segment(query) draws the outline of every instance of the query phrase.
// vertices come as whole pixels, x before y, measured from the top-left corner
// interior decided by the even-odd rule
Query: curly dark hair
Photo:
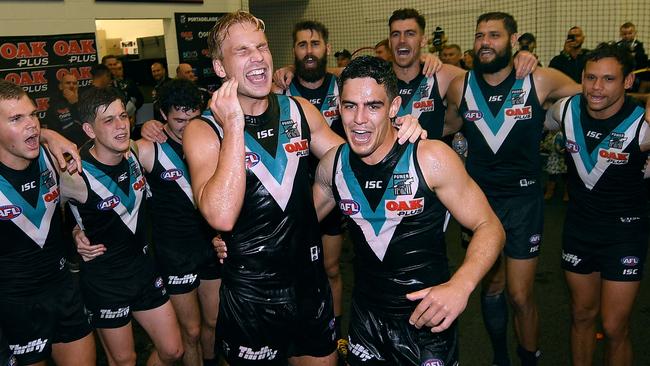
[[[172,109],[172,108],[183,111],[194,110],[201,110],[203,103],[200,91],[193,81],[183,79],[174,79],[162,85],[158,92],[157,99],[159,108],[167,115]]]

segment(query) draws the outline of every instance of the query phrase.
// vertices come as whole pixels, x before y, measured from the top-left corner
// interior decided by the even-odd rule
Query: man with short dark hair
[[[561,128],[566,137],[566,146],[570,196],[563,232],[562,264],[570,290],[572,319],[571,330],[572,364],[577,366],[592,365],[596,342],[597,319],[600,314],[606,343],[603,364],[629,366],[634,364],[630,336],[630,317],[643,274],[648,245],[649,232],[647,194],[643,178],[643,172],[650,147],[650,133],[648,117],[642,107],[624,93],[633,83],[633,59],[628,51],[611,44],[602,44],[587,54],[582,83],[582,93],[565,99],[555,104],[550,111],[553,123],[546,126],[552,129]]]
[[[549,67],[557,69],[567,75],[577,83],[581,82],[582,73],[586,60],[586,55],[588,50],[582,48],[585,38],[583,30],[579,26],[574,26],[569,30],[564,43],[564,47],[561,53],[553,58],[549,63]]]
[[[504,235],[502,227],[481,191],[464,170],[462,162],[450,148],[440,141],[424,140],[411,144],[400,145],[391,123],[401,105],[395,76],[390,63],[368,56],[354,59],[341,75],[340,107],[348,143],[328,152],[320,162],[314,189],[314,203],[321,218],[334,208],[346,216],[355,250],[355,282],[349,331],[350,352],[348,358],[349,365],[456,365],[458,361],[456,318],[465,308],[470,294],[496,260],[503,245]],[[451,277],[448,269],[443,230],[447,209],[463,224],[471,227],[475,234],[462,264]]]
[[[517,42],[517,23],[511,15],[499,12],[483,13],[477,20],[474,41],[474,70],[453,80],[447,94],[448,100],[445,131],[450,134],[462,129],[468,148],[466,166],[469,173],[482,189],[503,225],[506,232],[505,258],[500,259],[484,280],[481,300],[484,322],[491,340],[494,354],[493,365],[510,365],[507,348],[507,305],[504,290],[507,286],[508,296],[514,312],[515,329],[518,341],[517,353],[524,366],[536,365],[540,353],[538,349],[538,318],[533,289],[536,267],[540,249],[543,220],[543,205],[539,148],[544,119],[543,102],[574,94],[580,87],[557,70],[540,68],[522,79],[516,79],[512,51]]]
[[[111,86],[112,80],[112,75],[109,69],[106,65],[100,64],[96,64],[91,67],[92,85],[97,88],[105,88]]]
[[[339,67],[343,68],[347,66],[351,60],[352,55],[351,54],[347,49],[344,49],[340,51],[337,51],[334,55],[336,59],[337,63],[337,67]]]
[[[152,91],[153,111],[153,115],[155,120],[162,121],[162,117],[160,114],[159,107],[157,103],[157,94],[159,89],[166,83],[172,79],[168,77],[166,66],[159,62],[154,62],[151,66],[151,70],[152,76],[154,80],[154,87]]]

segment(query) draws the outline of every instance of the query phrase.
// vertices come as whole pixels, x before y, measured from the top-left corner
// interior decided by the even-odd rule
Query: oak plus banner
[[[211,59],[208,48],[208,39],[209,33],[217,21],[225,13],[175,13],[175,21],[177,36],[178,51],[180,63],[187,63],[191,65],[195,71],[195,75],[199,78],[199,83],[207,88],[208,90],[213,91],[221,84],[213,71]]]
[[[58,92],[58,82],[64,74],[71,73],[77,77],[80,89],[91,85],[92,81],[90,70],[93,64],[98,62],[94,33],[81,33],[60,35],[2,37],[0,41],[0,78],[20,85],[36,103],[39,117],[43,121],[48,108],[50,98]]]

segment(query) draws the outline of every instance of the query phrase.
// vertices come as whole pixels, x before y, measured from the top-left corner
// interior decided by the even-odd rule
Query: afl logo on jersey
[[[11,205],[6,205],[4,206],[0,206],[0,220],[7,221],[7,220],[11,220],[21,215],[22,214],[22,210],[19,206]]]
[[[97,204],[97,208],[102,211],[108,211],[113,209],[120,204],[120,199],[119,197],[114,195],[103,200]]]
[[[469,110],[465,112],[464,117],[465,120],[472,122],[479,120],[483,118],[483,115],[481,111],[475,110]]]
[[[339,207],[343,215],[349,216],[357,214],[360,210],[360,206],[359,205],[356,201],[347,199],[344,199],[339,202]]]
[[[174,181],[183,177],[183,173],[181,170],[177,169],[170,169],[161,173],[160,177],[164,180],[169,181]]]
[[[578,153],[580,150],[580,148],[578,144],[574,141],[568,140],[567,138],[566,145],[566,149],[571,153]]]
[[[256,165],[260,162],[260,157],[257,153],[251,152],[246,152],[245,157],[245,163],[246,169],[250,169]]]

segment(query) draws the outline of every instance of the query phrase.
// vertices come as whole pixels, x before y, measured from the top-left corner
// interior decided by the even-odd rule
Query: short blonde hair
[[[219,18],[214,26],[211,30],[208,39],[209,50],[212,59],[223,59],[222,44],[228,33],[230,27],[236,24],[248,23],[256,27],[257,30],[265,31],[265,25],[262,20],[245,11],[240,10],[235,12],[227,14]]]
[[[27,95],[23,88],[11,82],[7,81],[3,79],[0,79],[0,101],[9,100],[20,100],[23,96]]]

